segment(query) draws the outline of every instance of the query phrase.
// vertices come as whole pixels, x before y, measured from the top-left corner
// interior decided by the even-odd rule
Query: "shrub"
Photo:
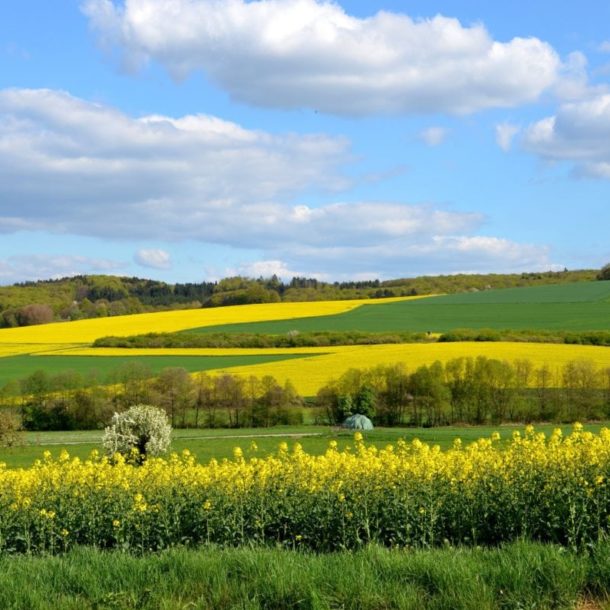
[[[142,463],[149,456],[157,456],[166,452],[171,442],[171,428],[164,410],[148,405],[134,405],[124,412],[114,414],[110,426],[106,428],[103,438],[103,445],[109,455],[121,454],[129,458],[134,457],[135,461]]]
[[[23,434],[21,431],[21,420],[17,414],[3,409],[0,413],[0,447],[11,447],[23,444]]]
[[[603,266],[597,276],[598,281],[599,280],[610,280],[610,263],[609,263]]]

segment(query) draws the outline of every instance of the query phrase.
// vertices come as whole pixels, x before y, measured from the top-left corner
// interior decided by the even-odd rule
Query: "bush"
[[[2,410],[0,413],[0,447],[11,447],[23,444],[23,435],[21,431],[21,421],[18,415],[10,411]]]
[[[134,456],[135,462],[142,463],[149,456],[157,456],[166,452],[171,442],[171,428],[164,410],[148,405],[134,405],[124,412],[113,414],[110,427],[106,427],[102,442],[107,453],[112,456],[118,453],[130,459]]]
[[[597,276],[598,281],[599,280],[610,280],[610,263],[608,263],[601,269]]]

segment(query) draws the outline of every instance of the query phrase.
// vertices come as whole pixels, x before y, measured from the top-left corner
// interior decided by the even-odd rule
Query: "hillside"
[[[478,292],[493,289],[570,283],[593,280],[596,276],[596,270],[566,271],[560,272],[434,276],[427,276],[405,279],[325,283],[315,279],[295,277],[288,283],[281,282],[277,277],[253,279],[240,277],[226,278],[216,282],[173,284],[147,279],[100,275],[86,275],[0,287],[0,327],[24,326],[55,321],[112,316],[164,310],[262,303],[384,298],[444,293]]]
[[[594,281],[568,284],[498,290],[439,296],[413,300],[383,303],[373,307],[367,304],[339,315],[205,327],[197,330],[206,333],[210,332],[279,334],[294,331],[304,332],[339,331],[394,332],[402,331],[445,332],[458,328],[482,329],[480,328],[577,331],[610,329],[610,281]]]

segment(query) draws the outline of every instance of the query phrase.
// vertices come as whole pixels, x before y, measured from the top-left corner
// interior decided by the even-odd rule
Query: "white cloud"
[[[135,262],[141,266],[154,269],[165,270],[170,269],[172,265],[170,254],[162,249],[140,249],[135,253],[134,258]]]
[[[305,275],[305,271],[298,271],[289,268],[285,262],[280,260],[259,260],[241,264],[239,267],[227,270],[226,275],[237,275],[256,278],[261,277],[270,277],[274,275],[285,281],[289,281],[292,277]]]
[[[495,128],[497,145],[504,151],[508,152],[512,145],[513,140],[520,130],[521,129],[517,126],[508,122],[502,122],[504,123],[497,124]]]
[[[610,94],[604,94],[585,101],[575,102],[562,105],[554,116],[547,117],[529,126],[525,132],[523,140],[524,147],[547,161],[567,161],[573,163],[578,174],[602,178],[610,178]]]
[[[561,62],[552,46],[536,38],[514,38],[506,43],[494,40],[482,24],[463,26],[457,19],[440,16],[416,20],[406,15],[382,11],[367,19],[350,16],[337,3],[312,0],[261,0],[256,2],[204,0],[84,0],[81,7],[105,47],[122,52],[124,65],[136,70],[151,59],[163,64],[177,79],[200,70],[240,101],[261,106],[285,108],[307,107],[334,114],[360,115],[379,113],[469,113],[492,107],[510,107],[533,101],[558,81]]]
[[[310,275],[339,274],[411,274],[417,268],[455,269],[480,265],[492,270],[502,263],[521,269],[519,261],[533,261],[532,251],[544,258],[545,250],[503,241],[504,253],[512,247],[513,257],[497,256],[489,245],[474,252],[456,247],[453,240],[473,240],[485,219],[480,213],[446,210],[437,206],[391,202],[335,202],[314,207],[302,202],[310,190],[334,191],[348,184],[342,176],[343,166],[350,160],[347,140],[319,135],[272,135],[207,116],[132,118],[108,107],[89,103],[60,92],[44,90],[0,90],[0,232],[9,233],[34,229],[111,239],[174,242],[191,240],[230,247],[241,254],[256,252],[261,266],[250,268],[254,275],[273,271]],[[140,253],[139,262],[163,268],[169,263],[163,251],[149,250]],[[37,276],[58,274],[50,268]]]
[[[598,51],[602,52],[603,53],[610,53],[610,40],[605,40],[607,41],[604,41],[598,45]]]
[[[20,281],[51,279],[90,273],[112,273],[125,268],[126,264],[119,261],[70,255],[19,255],[9,257],[5,259],[0,259],[0,284],[8,284]]]
[[[0,232],[39,229],[105,237],[153,239],[200,239],[215,242],[241,244],[243,229],[251,229],[252,238],[274,226],[280,232],[285,209],[273,201],[289,199],[307,189],[337,190],[348,185],[339,168],[347,159],[348,140],[320,135],[276,135],[250,130],[214,117],[201,115],[178,118],[151,116],[134,119],[108,107],[86,102],[54,90],[0,90]]]
[[[447,129],[438,126],[434,126],[423,130],[420,134],[420,138],[423,140],[426,145],[430,147],[434,147],[440,145],[444,141],[448,134]]]
[[[554,268],[548,247],[532,244],[523,244],[492,236],[444,235],[432,235],[418,241],[395,240],[362,247],[352,246],[329,246],[318,248],[296,246],[282,252],[286,266],[291,267],[298,261],[307,261],[306,275],[323,272],[326,277],[334,279],[348,279],[356,273],[365,278],[377,277],[382,278],[410,277],[421,274],[492,272],[516,272],[538,270],[547,270]]]
[[[559,99],[567,101],[581,100],[596,94],[602,93],[606,91],[607,87],[603,85],[591,85],[589,81],[588,68],[588,61],[586,57],[583,53],[577,51],[569,54],[565,62],[561,65],[558,78],[553,88],[554,92]]]

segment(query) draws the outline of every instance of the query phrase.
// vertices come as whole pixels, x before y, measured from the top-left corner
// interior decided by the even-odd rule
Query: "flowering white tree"
[[[140,404],[131,407],[124,412],[113,414],[110,427],[106,427],[102,442],[107,453],[111,456],[118,453],[128,457],[136,450],[135,459],[141,463],[148,456],[156,456],[166,452],[171,442],[171,427],[164,411],[154,406]]]

